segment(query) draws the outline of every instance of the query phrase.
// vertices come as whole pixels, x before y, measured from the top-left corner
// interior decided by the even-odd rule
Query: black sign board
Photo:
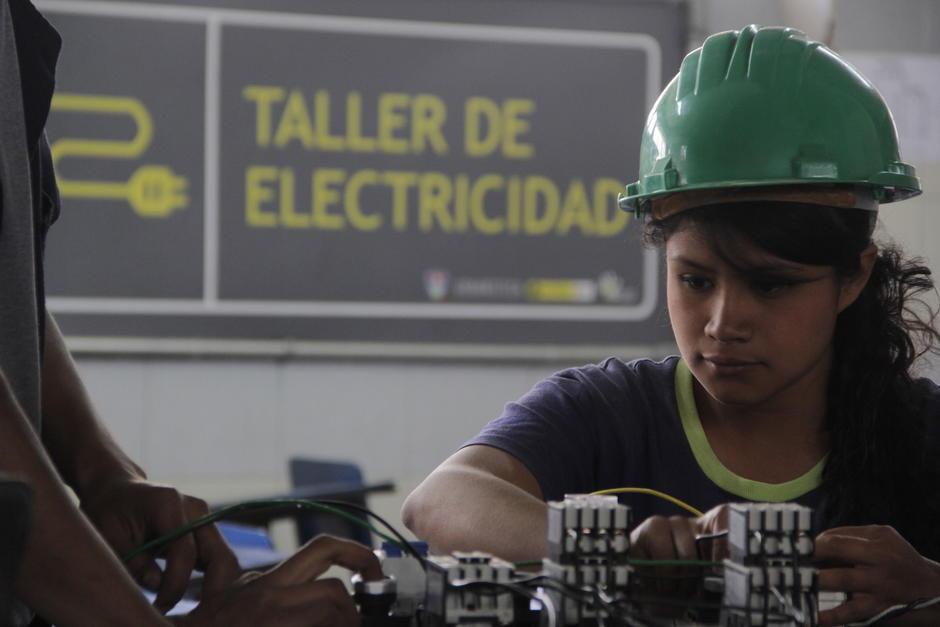
[[[639,137],[648,110],[681,52],[681,4],[495,3],[448,2],[446,19],[428,8],[433,3],[397,2],[398,15],[389,15],[388,3],[358,4],[341,14],[327,3],[167,3],[58,1],[38,3],[66,40],[48,132],[64,204],[47,249],[49,305],[70,337],[146,339],[158,341],[258,341],[308,345],[349,341],[380,354],[385,346],[503,347],[507,356],[521,348],[656,344],[669,340],[662,313],[657,252],[642,249],[637,223],[616,208],[616,195],[636,174]]]

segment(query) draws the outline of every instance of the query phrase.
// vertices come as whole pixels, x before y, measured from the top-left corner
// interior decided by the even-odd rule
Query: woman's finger
[[[820,534],[816,537],[813,561],[817,563],[850,564],[874,564],[880,551],[873,551],[873,542],[868,539],[851,535],[844,535],[830,530]]]
[[[699,559],[695,538],[695,519],[687,516],[672,516],[669,520],[672,531],[672,537],[677,558],[683,560],[695,560]],[[675,589],[684,597],[691,596],[695,590],[700,569],[696,567],[680,567],[665,570],[672,576],[677,578]]]
[[[654,516],[647,519],[636,528],[631,536],[632,543],[631,550],[631,556],[638,559],[659,560],[672,560],[678,558],[676,543],[673,538],[673,528],[670,520],[662,516]],[[675,577],[678,570],[672,567],[642,565],[637,567],[637,574],[640,578],[644,589],[653,591],[660,595],[668,595],[674,593],[676,586]],[[658,608],[654,610],[661,614],[664,608]]]
[[[695,525],[698,536],[710,536],[721,533],[726,532],[728,528],[729,508],[727,503],[713,508],[697,519]],[[717,537],[698,540],[700,558],[718,562],[729,556],[729,551],[727,535]]]
[[[867,568],[825,568],[818,571],[819,590],[853,593],[869,593],[874,591],[878,588],[879,584],[872,570]]]
[[[819,627],[832,627],[844,625],[853,622],[865,621],[884,609],[874,596],[862,593],[854,595],[844,603],[832,609],[826,610],[819,613]]]
[[[695,560],[699,559],[695,540],[695,519],[685,516],[674,516],[669,518],[672,539],[674,546],[674,551],[677,559],[690,560]]]
[[[675,545],[672,539],[672,530],[668,519],[662,516],[652,516],[642,523],[631,533],[631,555],[638,558],[647,559],[677,559]]]

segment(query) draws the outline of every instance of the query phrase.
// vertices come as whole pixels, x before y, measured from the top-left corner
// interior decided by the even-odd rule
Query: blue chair
[[[292,487],[295,491],[306,488],[328,487],[346,487],[351,494],[339,500],[366,508],[365,492],[355,492],[365,487],[361,470],[357,464],[349,462],[301,458],[290,458],[289,463],[289,474]],[[366,528],[345,519],[326,512],[305,511],[296,517],[298,538],[298,542],[302,544],[317,535],[323,533],[354,540],[368,546],[373,546],[371,532]],[[363,520],[367,518],[351,511],[349,513]]]

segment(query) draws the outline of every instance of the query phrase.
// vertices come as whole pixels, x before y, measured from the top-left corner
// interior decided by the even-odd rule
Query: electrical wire
[[[876,615],[864,621],[860,622],[847,623],[844,627],[869,627],[914,611],[927,608],[940,603],[940,596],[928,599],[919,599],[906,604],[896,605],[888,608]]]
[[[608,495],[628,493],[634,493],[651,495],[667,501],[691,513],[697,517],[705,515],[702,511],[677,498],[660,491],[651,488],[631,487],[623,487],[621,488],[615,488],[600,490],[591,493],[591,495]]]
[[[781,605],[786,613],[791,617],[795,624],[803,626],[806,624],[806,618],[803,612],[794,606],[791,600],[785,597],[776,586],[769,586],[770,591]]]
[[[525,568],[533,566],[541,566],[543,562],[540,560],[528,560],[524,561],[514,562],[514,568]]]
[[[694,539],[697,556],[701,559],[703,555],[702,547],[702,543],[727,537],[729,534],[729,530],[725,530],[713,533],[697,534]],[[715,554],[713,550],[711,554]]]
[[[585,602],[585,597],[590,595],[592,603],[598,592],[596,585],[593,587],[589,586],[579,587],[576,585],[565,581],[553,578],[546,574],[539,574],[520,580],[513,581],[512,583],[525,586],[534,585],[551,588],[557,591],[563,596],[567,598],[581,603]]]
[[[380,537],[398,546],[404,551],[409,551],[416,556],[424,567],[426,562],[403,537],[382,519],[382,524],[392,530],[396,537],[384,533],[365,521],[338,508],[340,506],[353,509],[359,507],[351,504],[334,501],[327,504],[312,500],[300,499],[269,499],[263,500],[248,501],[223,508],[187,523],[169,532],[143,544],[123,556],[123,561],[127,562],[141,554],[157,550],[187,534],[195,530],[223,519],[232,514],[247,511],[258,511],[294,506],[300,509],[310,509],[332,513],[352,523],[368,529]],[[373,517],[379,518],[370,512]]]
[[[604,624],[602,613],[605,612],[613,617],[624,612],[617,606],[617,602],[612,601],[598,585],[579,587],[574,584],[561,580],[552,578],[545,574],[539,574],[512,583],[519,585],[535,585],[542,589],[546,588],[554,590],[562,596],[579,604],[590,604],[598,612],[596,617],[600,626]]]
[[[379,515],[365,507],[356,504],[340,501],[319,499],[315,502],[325,505],[340,508],[344,508],[361,513],[373,518],[384,526],[398,541],[393,543],[398,544],[403,551],[408,553],[417,560],[424,570],[427,570],[427,561],[401,533],[392,525]]]
[[[557,623],[557,611],[553,604],[549,598],[527,589],[518,582],[507,582],[476,580],[457,580],[447,583],[448,588],[459,590],[477,588],[490,588],[503,589],[528,599],[538,602],[541,606],[546,615],[547,621],[547,627],[556,627]]]
[[[750,615],[759,613],[763,616],[763,610],[759,608],[732,605],[721,602],[715,602],[688,600],[684,600],[671,597],[645,596],[634,596],[620,602],[627,602],[645,605],[658,605],[692,609],[730,610],[742,612]],[[791,616],[775,612],[768,612],[768,622],[792,622]]]
[[[698,544],[699,541],[713,540],[729,536],[729,530],[724,530],[719,532],[704,534],[699,534],[695,536],[695,540]]]
[[[643,566],[688,566],[711,567],[719,567],[723,566],[722,562],[703,560],[664,559],[660,560],[642,559],[628,559],[627,562],[632,565]]]

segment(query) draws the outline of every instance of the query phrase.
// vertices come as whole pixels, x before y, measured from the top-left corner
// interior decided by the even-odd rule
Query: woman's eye
[[[706,289],[712,285],[711,281],[703,277],[689,274],[680,275],[679,280],[693,290],[698,291]]]
[[[754,283],[753,286],[754,290],[759,294],[764,295],[772,295],[776,294],[794,284],[790,282],[778,281],[760,281]]]

